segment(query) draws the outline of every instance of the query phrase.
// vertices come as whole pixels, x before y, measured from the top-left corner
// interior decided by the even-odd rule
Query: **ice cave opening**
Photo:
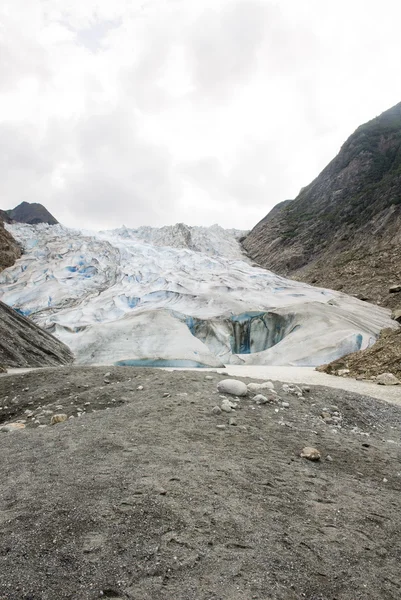
[[[300,327],[294,323],[295,314],[283,315],[272,312],[255,312],[242,313],[237,315],[206,320],[193,317],[186,317],[185,321],[192,334],[199,339],[217,356],[222,357],[229,354],[241,355],[257,353],[269,349],[277,344],[292,332]]]

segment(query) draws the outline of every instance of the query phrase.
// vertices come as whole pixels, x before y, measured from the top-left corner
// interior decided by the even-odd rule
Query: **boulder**
[[[396,377],[391,373],[383,373],[379,375],[378,375],[376,379],[376,382],[381,385],[399,385],[400,383],[399,379]]]
[[[246,384],[238,380],[230,379],[224,379],[218,383],[217,388],[220,393],[224,393],[236,396],[246,396],[248,392],[248,388],[247,388]]]

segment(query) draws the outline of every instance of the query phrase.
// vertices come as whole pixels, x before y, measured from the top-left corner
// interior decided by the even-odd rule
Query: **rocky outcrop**
[[[52,225],[59,223],[55,218],[42,204],[23,202],[13,209],[5,211],[9,218],[13,221],[30,224],[35,225],[33,224],[46,223]]]
[[[391,373],[399,379],[401,379],[401,328],[395,331],[391,329],[386,329],[382,331],[378,340],[372,347],[343,357],[329,364],[318,367],[318,370],[337,375],[344,371],[347,376],[369,378],[373,376],[378,376],[384,373]]]
[[[0,301],[0,364],[7,367],[32,367],[55,366],[71,363],[73,359],[73,355],[67,346],[43,330],[31,321],[20,315],[15,311]]]
[[[0,271],[8,267],[13,265],[16,260],[20,257],[22,252],[21,248],[8,231],[5,229],[3,219],[0,213]]]
[[[296,200],[284,202],[274,208],[250,233],[242,243],[251,258],[264,267],[283,275],[320,286],[340,290],[357,296],[362,299],[392,308],[399,306],[401,293],[390,293],[390,287],[401,285],[401,103],[361,127],[346,141],[338,155],[311,184],[302,189]]]

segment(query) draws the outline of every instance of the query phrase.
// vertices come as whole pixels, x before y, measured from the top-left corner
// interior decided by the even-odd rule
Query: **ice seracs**
[[[252,267],[242,253],[238,240],[243,232],[228,231],[218,227],[190,227],[180,224],[173,227],[125,229],[95,233],[69,229],[59,225],[8,225],[14,237],[24,246],[24,254],[13,266],[0,274],[0,298],[55,335],[72,349],[79,364],[94,364],[196,366],[220,366],[227,364],[317,365],[370,345],[383,327],[397,327],[387,310],[365,303],[341,293],[318,288],[283,278],[261,268]]]

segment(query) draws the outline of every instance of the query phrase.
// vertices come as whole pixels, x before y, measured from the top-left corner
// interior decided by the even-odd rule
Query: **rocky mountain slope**
[[[23,202],[13,209],[4,211],[12,221],[23,223],[31,224],[46,223],[51,225],[59,223],[54,217],[42,204]]]
[[[8,267],[12,266],[17,259],[21,256],[21,246],[17,243],[9,232],[5,229],[4,224],[4,220],[7,219],[7,215],[5,215],[5,219],[3,219],[2,211],[0,211],[0,271]]]
[[[71,363],[73,359],[73,355],[67,346],[51,335],[43,330],[30,320],[22,316],[12,309],[0,301],[0,364],[9,367],[32,367],[55,366]]]
[[[358,128],[345,143],[336,157],[311,184],[304,188],[295,200],[276,206],[245,238],[243,245],[250,257],[263,266],[280,274],[321,286],[330,287],[394,309],[401,304],[401,293],[389,294],[390,285],[401,282],[401,103]]]

